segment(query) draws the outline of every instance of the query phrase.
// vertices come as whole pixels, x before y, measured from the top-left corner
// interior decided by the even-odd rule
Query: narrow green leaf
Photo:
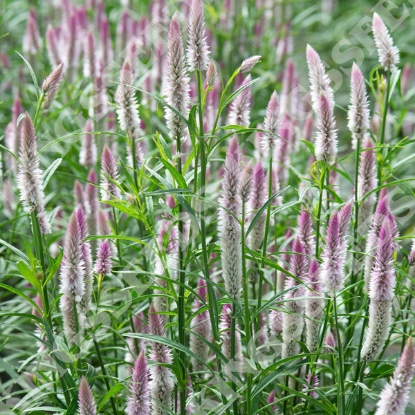
[[[125,389],[125,387],[123,384],[119,383],[118,383],[113,386],[110,389],[104,396],[101,401],[98,407],[98,412],[102,412],[101,411],[106,402],[112,397],[118,394],[121,390]]]

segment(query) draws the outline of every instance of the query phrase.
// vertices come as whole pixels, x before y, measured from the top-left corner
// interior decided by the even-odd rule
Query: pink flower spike
[[[333,91],[330,85],[330,79],[326,73],[324,66],[317,52],[309,45],[307,45],[306,55],[309,72],[310,87],[311,93],[312,102],[314,111],[318,114],[320,106],[319,101],[322,94],[327,97],[327,102],[332,110],[334,103]]]
[[[298,232],[300,240],[304,247],[306,255],[310,257],[314,254],[315,246],[314,248],[315,242],[314,237],[312,233],[312,222],[310,213],[306,211],[302,211],[298,219],[298,226],[299,230]]]
[[[22,121],[20,151],[20,158],[19,171],[17,179],[18,187],[20,191],[20,198],[26,212],[36,212],[42,234],[47,234],[51,232],[49,221],[46,215],[44,204],[44,196],[42,178],[42,172],[39,167],[39,158],[34,127],[31,119],[27,111]]]
[[[262,56],[256,55],[255,55],[244,60],[239,68],[239,72],[241,73],[250,72],[256,64],[260,61],[261,57]]]
[[[131,384],[129,388],[130,392],[127,401],[126,415],[149,415],[151,403],[150,392],[148,382],[149,377],[147,368],[146,359],[143,351],[141,351],[135,362],[133,370]]]
[[[42,85],[42,91],[45,97],[43,104],[43,108],[48,108],[51,104],[55,97],[57,93],[62,79],[63,73],[63,63],[60,63],[51,73],[44,81]]]
[[[188,62],[190,71],[196,71],[194,70],[204,71],[208,69],[209,61],[209,48],[206,41],[205,24],[202,1],[200,0],[192,0],[189,18],[188,41]]]
[[[81,165],[86,166],[91,166],[91,167],[95,166],[96,161],[97,157],[97,150],[95,142],[95,135],[91,133],[93,133],[93,121],[90,119],[88,119],[85,125],[84,129],[84,133],[81,151],[80,154],[80,161]]]
[[[251,97],[251,86],[249,86],[244,88],[233,100],[229,112],[228,123],[231,125],[238,125],[248,127],[250,123]],[[242,87],[248,84],[251,80],[251,76],[249,74],[244,80],[241,86]]]
[[[177,11],[171,20],[169,29],[167,55],[166,101],[169,105],[186,119],[187,119],[189,111],[189,79],[187,75],[187,70],[184,53],[182,36]],[[165,116],[170,134],[173,140],[183,140],[185,137],[186,125],[180,116],[167,107],[165,109]]]
[[[353,64],[351,74],[351,85],[350,102],[348,114],[348,127],[352,134],[352,149],[357,150],[357,141],[363,142],[363,138],[367,135],[367,131],[370,127],[370,119],[369,102],[366,90],[364,78],[362,72],[354,62]]]
[[[49,24],[48,25],[46,33],[46,44],[48,52],[49,59],[52,66],[57,66],[62,63],[61,52],[59,49],[59,41],[56,30]]]
[[[222,253],[221,257],[222,261],[223,275],[225,283],[225,288],[231,298],[236,299],[240,297],[242,286],[242,274],[241,241],[241,228],[238,219],[241,214],[241,200],[238,191],[240,175],[240,152],[237,138],[235,135],[229,146],[225,162],[225,171],[223,179],[221,197],[219,201],[221,208],[219,212],[219,225]]]
[[[415,367],[415,351],[414,340],[410,337],[407,341],[392,378],[388,384],[386,384],[380,395],[380,398],[377,404],[378,409],[374,415],[404,415],[406,407],[408,403],[411,389],[411,382],[414,375]]]
[[[112,254],[110,246],[107,240],[104,240],[100,245],[98,250],[97,257],[97,261],[95,267],[95,273],[100,274],[104,276],[108,275],[111,271],[112,267],[112,263],[111,258]]]
[[[385,69],[391,72],[395,72],[397,68],[396,67],[400,60],[399,55],[399,51],[397,47],[393,45],[393,41],[386,26],[383,21],[377,13],[374,13],[373,17],[372,28],[375,42],[378,52],[379,60],[380,64],[384,66]]]
[[[102,176],[101,181],[101,197],[104,201],[112,198],[116,199],[120,199],[121,197],[120,189],[113,182],[117,182],[118,178],[118,170],[115,161],[114,157],[107,145],[105,145],[103,151],[101,161]]]
[[[317,131],[315,142],[315,147],[316,159],[320,161],[324,161],[329,164],[334,164],[337,154],[337,133],[336,124],[333,113],[333,105],[327,95],[321,94],[318,101],[317,122]]]
[[[96,415],[96,406],[94,398],[90,387],[85,377],[82,376],[79,389],[78,399],[79,411],[79,415]]]
[[[266,131],[263,135],[261,140],[262,148],[269,153],[268,155],[272,157],[273,153],[277,146],[278,141],[277,141],[279,133],[281,121],[280,114],[280,104],[278,95],[275,90],[272,94],[266,110],[266,115],[264,121],[264,130]]]

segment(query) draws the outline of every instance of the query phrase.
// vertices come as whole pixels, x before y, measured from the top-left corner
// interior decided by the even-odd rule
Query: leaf
[[[61,163],[62,162],[62,158],[58,158],[52,163],[42,175],[43,186],[45,189],[47,185],[54,173]]]
[[[41,92],[37,79],[32,67],[28,61],[18,52],[16,52],[23,60],[27,66],[29,70],[31,76],[37,93],[37,98],[39,99]]]
[[[5,289],[23,298],[27,301],[34,307],[39,310],[39,308],[37,304],[29,297],[24,294],[19,290],[8,285],[1,283],[0,282],[0,287]]]
[[[187,189],[187,184],[183,177],[174,167],[170,162],[166,160],[160,159],[160,161],[170,173],[180,188]]]
[[[39,281],[36,276],[36,271],[29,267],[25,262],[19,261],[16,265],[17,268],[22,276],[32,285],[36,288],[38,289],[39,287]]]
[[[222,106],[222,110],[234,99],[239,95],[242,91],[251,86],[261,78],[256,78],[247,83],[243,85],[230,95],[225,101]]]
[[[5,241],[1,239],[0,240],[0,244],[2,244],[19,256],[19,257],[23,259],[26,264],[29,265],[29,260],[27,256],[21,251],[17,248],[11,245]]]
[[[102,409],[106,402],[111,398],[117,394],[122,390],[126,388],[125,387],[123,384],[119,383],[118,383],[113,386],[110,389],[104,396],[99,404],[97,412],[101,412]]]

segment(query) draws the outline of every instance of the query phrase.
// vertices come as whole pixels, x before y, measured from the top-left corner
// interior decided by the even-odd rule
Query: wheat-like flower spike
[[[67,232],[65,237],[64,256],[62,263],[60,276],[61,284],[60,292],[79,303],[81,300],[85,292],[85,264],[82,249],[82,233],[77,216],[76,210],[71,216],[68,225]]]
[[[275,150],[279,142],[277,141],[279,133],[281,121],[280,114],[280,104],[278,95],[275,90],[271,96],[270,100],[267,106],[265,119],[264,120],[264,127],[265,133],[263,133],[261,142],[263,150],[267,152],[269,156],[273,156]]]
[[[389,335],[391,319],[391,308],[394,295],[394,289],[396,282],[395,272],[392,263],[393,259],[392,255],[393,251],[391,225],[389,221],[384,221],[381,227],[379,234],[375,259],[370,279],[369,295],[370,299],[369,314],[369,325],[367,334],[361,352],[361,358],[367,362],[372,361],[378,357],[382,350]]]
[[[47,28],[46,35],[46,44],[48,52],[48,54],[51,65],[56,67],[60,64],[62,63],[61,52],[59,49],[59,39],[57,35],[57,32],[49,23]]]
[[[82,376],[79,389],[78,399],[79,411],[79,415],[96,415],[97,411],[95,401],[90,387],[85,377]]]
[[[298,219],[298,235],[300,240],[304,247],[306,255],[310,257],[314,254],[315,248],[315,238],[312,232],[312,221],[310,213],[307,211],[303,210],[300,215]]]
[[[318,101],[317,116],[317,132],[315,142],[315,149],[316,159],[320,161],[324,161],[329,164],[334,164],[337,154],[337,133],[336,124],[333,113],[333,103],[330,102],[330,98],[323,92],[319,97]]]
[[[241,200],[246,205],[249,200],[251,194],[253,177],[253,162],[251,159],[242,171],[239,184],[239,188],[238,189]]]
[[[406,342],[406,343],[392,378],[385,386],[380,394],[380,398],[377,404],[377,410],[375,415],[404,415],[410,396],[411,386],[411,382],[414,375],[415,367],[415,351],[414,340],[410,337]]]
[[[283,359],[289,357],[299,354],[300,350],[298,342],[300,340],[304,325],[303,313],[304,307],[304,301],[296,299],[304,296],[304,286],[299,284],[297,280],[287,276],[286,281],[285,289],[289,290],[285,295],[287,311],[283,315],[283,321],[282,338],[283,340],[281,356]],[[292,249],[294,253],[291,258],[290,272],[301,281],[306,281],[307,273],[307,262],[303,245],[297,236],[294,242]]]
[[[251,86],[247,86],[237,95],[232,102],[229,113],[228,122],[231,125],[238,125],[248,127],[250,123],[251,99]],[[251,77],[249,74],[244,80],[240,86],[243,87],[251,82]]]
[[[240,151],[236,135],[232,140],[229,146],[225,161],[225,171],[223,179],[221,197],[219,201],[221,208],[219,212],[219,226],[222,251],[221,257],[222,261],[223,276],[225,283],[225,288],[227,292],[232,299],[240,298],[242,285],[241,228],[239,222],[241,214],[241,200],[238,192],[240,173]]]
[[[140,131],[140,119],[138,113],[138,104],[135,95],[135,91],[132,86],[134,82],[134,78],[132,66],[128,60],[126,60],[121,68],[120,77],[120,83],[117,88],[114,99],[117,105],[117,113],[121,128],[123,130],[133,135]]]
[[[239,68],[239,72],[241,73],[250,72],[259,61],[260,61],[261,57],[262,56],[256,55],[255,55],[244,60]]]
[[[141,351],[135,362],[132,375],[131,383],[129,389],[129,395],[127,400],[126,415],[150,415],[151,402],[150,391],[148,383],[149,374],[147,368],[146,359],[143,351]]]
[[[330,85],[330,79],[326,73],[324,66],[317,52],[309,45],[307,45],[306,55],[309,72],[310,87],[311,95],[312,102],[314,111],[318,114],[320,105],[319,106],[320,96],[325,95],[331,108],[334,106],[334,102],[333,91]]]
[[[320,320],[323,312],[324,300],[321,286],[319,266],[317,260],[312,260],[309,271],[308,284],[309,289],[306,292],[305,313],[306,317],[306,336],[307,346],[310,352],[313,353],[317,350],[318,344],[318,335]]]
[[[84,293],[81,302],[82,310],[86,315],[91,307],[92,302],[93,280],[93,263],[92,259],[91,246],[90,242],[85,239],[89,236],[85,217],[84,212],[81,205],[79,205],[76,211],[76,215],[81,237],[81,247],[82,259],[84,266]]]
[[[207,69],[206,75],[206,79],[207,85],[211,88],[213,88],[218,78],[217,66],[213,60],[210,60],[209,65]]]
[[[211,335],[211,327],[208,310],[198,313],[191,322],[190,350],[203,362],[207,362],[209,349],[208,346],[201,338],[206,339],[210,339]],[[194,301],[193,312],[196,313],[202,308],[206,306],[207,289],[206,282],[202,279],[200,279],[197,288],[197,295]],[[192,366],[194,372],[202,372],[206,368],[198,359],[192,358]],[[192,333],[196,333],[193,336]]]
[[[372,27],[375,43],[377,48],[379,59],[380,64],[387,70],[391,72],[395,72],[397,68],[396,67],[400,60],[399,55],[399,51],[397,47],[393,45],[393,41],[386,26],[383,21],[376,12],[373,16]]]
[[[96,65],[97,65],[96,58],[96,50],[95,39],[94,35],[92,31],[88,31],[86,40],[84,46],[84,69],[83,69],[85,77],[90,77],[92,81],[97,74]]]
[[[90,119],[88,119],[85,125],[83,138],[81,150],[80,155],[80,164],[84,166],[88,166],[92,167],[95,166],[97,159],[97,147],[95,141],[95,137],[92,133],[94,132],[93,121]]]
[[[118,178],[118,170],[116,165],[114,156],[106,144],[103,150],[101,161],[101,196],[102,200],[115,199],[120,199],[121,197],[120,189],[112,182],[117,182]]]
[[[206,41],[205,24],[202,2],[201,0],[192,0],[191,4],[189,17],[188,40],[187,56],[188,60],[189,70],[193,71],[197,70],[204,71],[208,69],[209,61],[209,48]]]
[[[153,365],[150,369],[151,380],[150,383],[150,388],[152,400],[152,415],[163,415],[167,409],[171,410],[173,405],[172,394],[174,387],[173,376],[171,370],[165,366]],[[170,349],[166,345],[156,342],[151,342],[151,348],[150,359],[157,363],[170,364],[172,363],[172,357]],[[165,337],[165,331],[163,325],[163,320],[152,303],[149,312],[149,332],[153,335]]]
[[[63,73],[63,63],[60,63],[51,73],[44,81],[42,85],[42,91],[45,97],[43,104],[43,108],[48,108],[53,101],[57,93],[62,79]]]
[[[354,63],[353,63],[351,75],[351,85],[350,102],[348,114],[348,127],[352,134],[352,149],[357,150],[357,143],[358,139],[362,144],[364,138],[367,134],[367,131],[370,127],[370,119],[369,102],[366,90],[364,78],[362,73],[358,66]]]
[[[46,215],[44,204],[44,196],[42,178],[42,172],[39,167],[39,158],[34,127],[31,119],[27,111],[22,121],[20,149],[20,156],[19,171],[17,179],[18,187],[20,191],[20,198],[26,212],[30,213],[35,212],[38,219],[42,234],[46,234],[51,232],[49,221]]]
[[[175,13],[170,23],[168,37],[167,60],[166,89],[166,101],[176,112],[167,107],[165,109],[165,116],[171,137],[175,140],[179,139],[183,141],[185,137],[186,125],[182,118],[187,119],[189,111],[189,79],[187,75],[187,70],[184,53],[182,36],[179,21],[178,14]],[[177,111],[182,117],[178,116]]]

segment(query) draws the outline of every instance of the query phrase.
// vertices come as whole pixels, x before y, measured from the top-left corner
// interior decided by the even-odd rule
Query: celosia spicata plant
[[[34,2],[5,0],[2,4],[1,91],[0,136],[0,358],[1,412],[73,414],[208,415],[337,414],[341,415],[410,414],[415,407],[409,396],[414,383],[414,324],[412,315],[415,280],[414,187],[413,160],[415,124],[413,48],[411,35],[415,26],[410,4],[376,4],[374,16],[362,2],[298,2],[230,0],[169,2],[165,0],[143,1]],[[352,44],[344,36],[345,29],[353,38]]]

